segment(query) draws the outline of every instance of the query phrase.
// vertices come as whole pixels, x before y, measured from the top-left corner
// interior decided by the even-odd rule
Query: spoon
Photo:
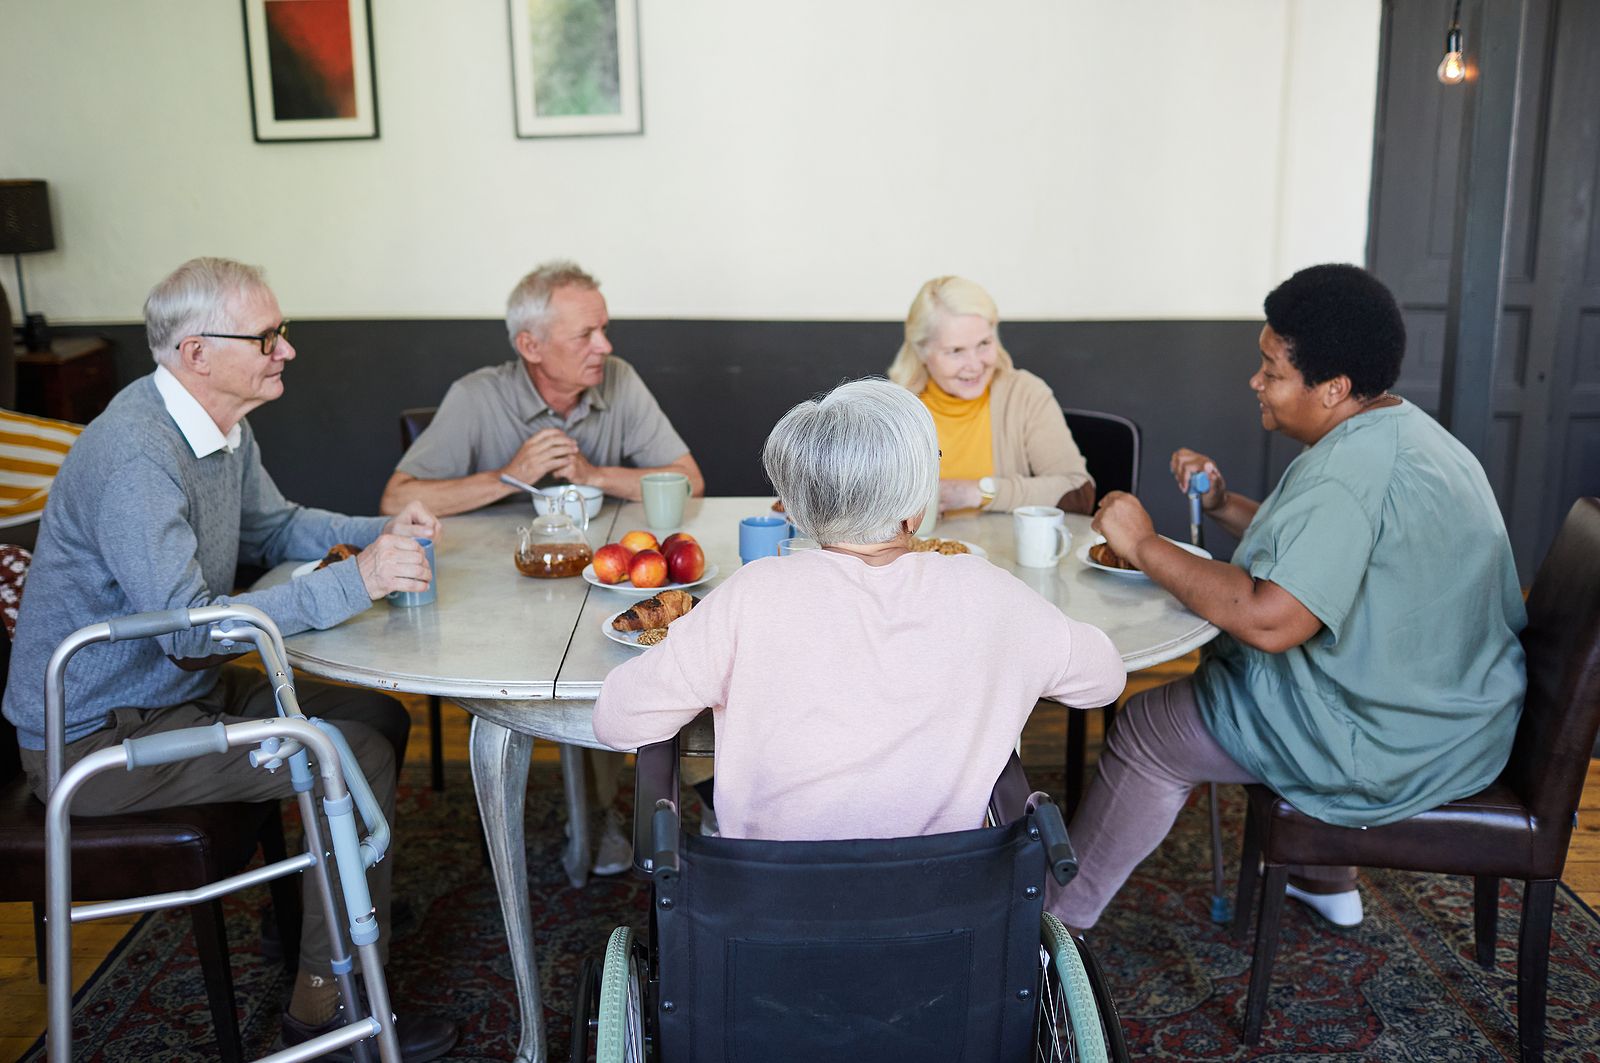
[[[542,492],[537,488],[506,473],[501,473],[499,477],[500,481],[528,492],[533,495],[542,497]]]

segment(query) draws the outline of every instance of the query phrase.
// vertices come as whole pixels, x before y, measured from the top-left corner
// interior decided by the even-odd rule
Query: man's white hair
[[[198,257],[182,264],[152,289],[144,303],[144,317],[149,347],[156,362],[172,370],[180,360],[176,348],[184,338],[206,332],[233,332],[238,328],[232,317],[232,301],[238,295],[266,288],[264,273],[260,268],[224,258]]]
[[[788,516],[803,535],[822,542],[864,545],[888,541],[900,533],[903,520],[921,515],[939,487],[939,445],[932,417],[920,399],[904,388],[881,378],[867,378],[843,384],[824,396],[795,406],[779,420],[765,443],[762,458],[767,475],[784,504]]]
[[[600,283],[571,260],[555,260],[541,265],[520,280],[508,296],[506,320],[508,336],[514,349],[517,335],[525,330],[539,339],[546,339],[551,297],[558,288],[573,287],[597,291]]]

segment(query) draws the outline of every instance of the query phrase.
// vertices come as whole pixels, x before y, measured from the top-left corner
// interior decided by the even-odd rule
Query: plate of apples
[[[664,590],[683,589],[707,582],[718,575],[717,566],[707,564],[703,549],[694,537],[684,532],[675,533],[659,542],[650,531],[636,530],[625,534],[615,543],[606,544],[595,551],[593,561],[583,569],[582,576],[590,585],[624,593],[648,596]]]

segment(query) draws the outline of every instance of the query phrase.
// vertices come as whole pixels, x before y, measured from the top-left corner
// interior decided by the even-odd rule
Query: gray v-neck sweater
[[[4,707],[25,749],[44,749],[44,676],[49,657],[63,638],[80,627],[130,613],[238,602],[261,608],[287,634],[335,625],[372,605],[353,560],[342,562],[267,590],[229,596],[238,561],[270,566],[291,559],[317,559],[338,541],[364,546],[379,535],[386,519],[349,517],[288,503],[266,472],[248,422],[242,422],[240,446],[198,459],[168,412],[150,375],[125,387],[73,444],[52,487],[20,609]],[[164,637],[91,645],[69,663],[65,686],[68,742],[102,728],[113,708],[165,708],[205,694],[216,684],[216,668],[184,672],[167,657],[200,658],[218,652],[203,628]]]

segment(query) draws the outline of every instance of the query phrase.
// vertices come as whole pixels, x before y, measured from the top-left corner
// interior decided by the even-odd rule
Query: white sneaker
[[[1364,912],[1359,890],[1355,889],[1331,894],[1310,893],[1291,884],[1286,884],[1286,895],[1306,905],[1334,925],[1346,929],[1357,927],[1363,922]]]
[[[597,876],[607,876],[619,874],[627,870],[633,863],[633,852],[631,840],[622,832],[620,819],[615,811],[608,809],[604,814],[603,824],[591,872]]]
[[[700,821],[700,834],[703,836],[716,837],[720,836],[719,826],[716,815],[713,809],[702,805],[702,811]]]

